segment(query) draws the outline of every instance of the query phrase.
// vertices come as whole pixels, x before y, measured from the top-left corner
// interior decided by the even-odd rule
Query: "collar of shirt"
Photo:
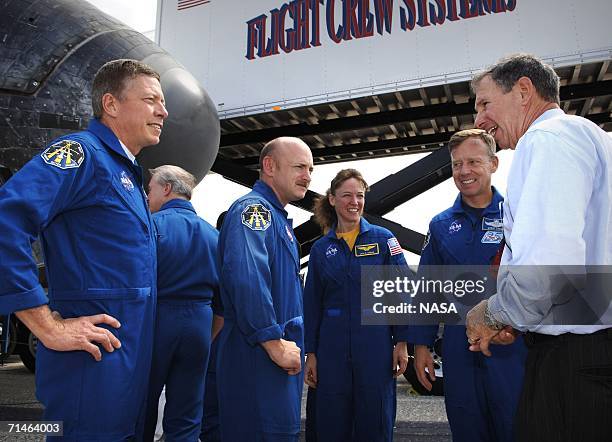
[[[535,125],[543,121],[556,117],[560,115],[564,115],[565,113],[562,109],[558,108],[554,108],[546,111],[539,116],[539,117],[528,127],[531,128]]]
[[[135,157],[127,147],[120,139],[119,142],[124,152],[128,158],[133,163],[135,163]]]
[[[339,233],[337,231],[337,238],[346,242],[350,250],[353,251],[356,240],[360,232],[359,227],[359,226],[353,230],[349,232]]]
[[[165,203],[161,206],[160,211],[167,209],[175,208],[179,208],[189,210],[195,213],[197,213],[196,212],[191,202],[183,199],[177,198],[170,200]]]
[[[482,212],[482,216],[495,214],[497,216],[500,211],[500,207],[499,203],[503,201],[502,195],[498,192],[494,186],[491,186],[493,192],[492,199],[488,206],[484,208]],[[452,212],[458,214],[467,214],[462,202],[461,194],[459,194],[456,199],[452,207]]]
[[[261,180],[257,180],[253,187],[253,191],[259,193],[271,204],[280,210],[284,213],[287,218],[288,212],[285,210],[283,205],[281,204],[276,195],[270,186]]]
[[[365,233],[370,230],[371,226],[371,224],[362,216],[360,219],[359,234]],[[337,226],[337,224],[334,224],[330,230],[329,230],[325,236],[330,237],[328,238],[338,239],[336,232]]]
[[[129,159],[133,165],[135,157],[123,145],[113,132],[107,126],[100,122],[97,118],[92,118],[89,123],[88,130],[101,139],[106,146],[116,153]]]

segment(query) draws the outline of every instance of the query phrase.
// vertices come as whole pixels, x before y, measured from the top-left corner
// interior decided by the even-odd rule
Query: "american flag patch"
[[[392,256],[395,255],[400,254],[402,253],[402,249],[398,241],[395,237],[393,237],[389,239],[388,238],[387,242],[390,252]]]
[[[178,0],[177,3],[177,8],[178,10],[182,10],[209,3],[210,3],[211,0]]]

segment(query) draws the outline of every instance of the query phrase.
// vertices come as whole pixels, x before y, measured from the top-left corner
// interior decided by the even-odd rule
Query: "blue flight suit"
[[[218,291],[219,281],[216,263],[218,236],[217,230],[197,215],[191,203],[182,199],[174,199],[167,202],[152,216],[157,235],[158,281],[158,303],[153,356],[150,379],[145,432],[145,440],[152,440],[155,432],[159,398],[162,388],[166,384],[166,401],[163,420],[165,440],[169,442],[178,441],[197,441],[201,426],[205,380],[210,348],[212,319],[211,300]]]
[[[443,349],[444,391],[447,414],[454,442],[513,442],[513,422],[522,385],[526,350],[521,336],[510,346],[491,345],[492,357],[486,357],[482,353],[469,351],[465,326],[455,325],[444,327]],[[452,207],[434,217],[430,222],[428,235],[420,260],[420,265],[490,265],[500,247],[503,236],[503,226],[501,208],[503,197],[493,188],[493,199],[478,217],[473,209],[465,207],[460,194]],[[410,326],[410,343],[432,346],[436,337],[439,326]]]
[[[407,341],[406,327],[399,326],[361,325],[361,265],[407,265],[397,241],[387,229],[371,224],[362,217],[359,232],[352,252],[344,240],[337,238],[335,228],[314,243],[310,253],[308,274],[304,297],[306,345],[306,353],[316,353],[318,382],[316,390],[315,422],[318,441],[358,441],[371,442],[392,440],[396,403],[396,383],[393,377],[392,365],[394,344],[399,341]],[[397,245],[393,252],[388,241]]]
[[[201,430],[199,438],[201,442],[220,442],[221,440],[219,417],[219,411],[216,368],[219,343],[219,335],[211,342],[209,362],[206,374],[205,388],[203,402],[203,410]],[[223,307],[219,293],[212,299],[212,310],[214,315],[223,317]]]
[[[64,440],[85,441],[120,441],[135,435],[137,418],[142,418],[151,358],[156,296],[156,249],[154,233],[142,183],[142,169],[129,160],[113,132],[96,119],[92,119],[87,130],[59,138],[29,162],[0,189],[0,295],[0,314],[47,304],[65,318],[106,313],[118,319],[122,326],[118,329],[109,328],[123,344],[111,354],[102,349],[102,360],[97,362],[85,351],[60,352],[51,350],[39,343],[37,350],[36,390],[38,399],[45,405],[44,420],[64,421]],[[45,258],[48,283],[48,298],[38,281],[36,265],[32,257],[31,244],[39,233]]]
[[[298,245],[292,229],[292,222],[271,188],[262,181],[257,181],[251,192],[234,202],[228,212],[221,229],[218,252],[221,290],[225,324],[219,336],[217,379],[222,441],[239,441],[298,440],[300,428],[300,414],[303,374],[291,376],[272,361],[260,343],[270,340],[282,339],[293,341],[303,349],[303,312]]]

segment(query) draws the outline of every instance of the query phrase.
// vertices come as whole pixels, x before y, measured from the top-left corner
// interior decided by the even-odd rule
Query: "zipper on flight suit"
[[[351,294],[349,292],[347,297],[348,303],[348,361],[352,363],[352,317],[351,298]],[[343,245],[344,250],[348,252],[348,256],[346,272],[347,278],[351,279],[350,278],[350,272],[353,260],[357,258],[353,256],[354,247],[356,247],[359,239],[363,232],[360,232],[356,237],[353,249],[352,251],[349,246],[345,240],[337,238]],[[350,288],[350,284],[346,284],[347,290]]]

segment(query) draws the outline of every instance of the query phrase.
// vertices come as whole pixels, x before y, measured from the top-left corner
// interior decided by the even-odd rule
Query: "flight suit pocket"
[[[61,290],[49,289],[49,298],[53,301],[76,301],[81,300],[85,301],[90,300],[101,300],[120,299],[127,300],[150,296],[151,291],[151,287],[145,287],[141,288],[90,288],[83,290]]]
[[[147,213],[148,209],[142,200],[142,197],[139,189],[135,188],[130,191],[126,190],[116,178],[113,178],[112,187],[115,193],[123,203],[123,205],[137,217],[146,229],[148,229],[148,217]]]
[[[342,309],[338,308],[327,308],[325,311],[326,315],[330,317],[338,317],[342,315]]]

